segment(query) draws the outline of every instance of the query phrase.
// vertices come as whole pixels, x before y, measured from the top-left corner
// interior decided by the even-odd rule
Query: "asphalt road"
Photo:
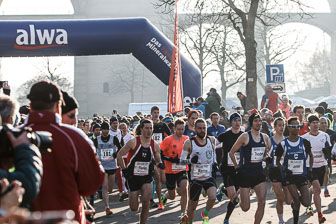
[[[110,207],[114,214],[110,216],[105,216],[105,211],[103,203],[99,198],[95,202],[95,207],[97,212],[95,216],[95,223],[128,223],[133,224],[138,223],[139,212],[134,213],[129,210],[128,204],[128,200],[121,202],[118,201],[118,197],[117,186],[110,196]],[[150,209],[149,217],[147,223],[152,224],[170,224],[179,223],[178,217],[180,214],[180,197],[176,197],[174,201],[169,200],[164,210]],[[323,188],[321,193],[322,203],[322,212],[325,216],[327,220],[325,223],[336,224],[336,167],[334,164],[333,169],[333,173],[330,186],[328,186],[331,197],[325,198],[323,194]],[[248,212],[244,212],[237,206],[230,218],[230,224],[238,224],[242,223],[246,224],[253,223],[257,205],[255,195],[254,193],[251,197],[251,207]],[[270,183],[267,183],[268,191],[264,217],[263,218],[262,223],[273,224],[278,223],[278,218],[275,207],[276,203],[275,195],[270,191]],[[226,199],[216,203],[213,209],[209,212],[210,222],[212,224],[219,224],[223,223],[226,211],[228,200]],[[318,224],[317,213],[313,204],[314,216],[308,217],[304,214],[305,208],[301,206],[299,223],[312,224]],[[198,224],[203,223],[200,215],[206,204],[206,199],[201,195],[197,209],[195,219],[193,223]],[[288,223],[293,223],[291,207],[288,205],[284,205],[284,220]],[[220,183],[222,177],[217,178],[217,183]]]

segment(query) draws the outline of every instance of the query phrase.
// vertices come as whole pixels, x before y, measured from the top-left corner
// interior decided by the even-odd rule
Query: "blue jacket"
[[[0,169],[0,178],[7,178],[10,183],[14,180],[17,180],[21,182],[25,192],[23,196],[23,200],[21,204],[22,207],[29,207],[33,200],[37,195],[39,191],[41,183],[42,177],[42,171],[43,171],[40,151],[37,147],[31,144],[21,144],[13,150],[14,154],[13,156],[15,168],[15,172],[9,172],[6,170]]]
[[[194,108],[197,110],[201,110],[203,113],[203,118],[205,118],[205,114],[206,110],[205,109],[205,105],[209,103],[206,102],[201,103],[198,107]]]
[[[217,127],[215,127],[212,125],[210,125],[207,129],[207,135],[209,136],[213,136],[217,139],[220,134],[225,132],[225,127],[222,125],[218,124]]]

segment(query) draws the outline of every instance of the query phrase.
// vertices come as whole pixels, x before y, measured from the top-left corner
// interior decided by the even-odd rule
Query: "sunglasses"
[[[71,119],[74,119],[75,118],[75,114],[71,114],[67,116]]]
[[[302,125],[288,125],[288,127],[295,128],[302,128],[304,126]]]

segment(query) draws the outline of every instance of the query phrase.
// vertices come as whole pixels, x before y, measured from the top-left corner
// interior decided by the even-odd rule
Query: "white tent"
[[[330,95],[332,96],[325,97],[316,102],[318,104],[322,102],[326,102],[327,103],[329,108],[336,108],[336,95]]]
[[[312,100],[311,100],[301,97],[294,95],[290,95],[289,98],[292,102],[292,107],[296,105],[304,105],[306,107],[315,107],[319,104],[318,103]]]

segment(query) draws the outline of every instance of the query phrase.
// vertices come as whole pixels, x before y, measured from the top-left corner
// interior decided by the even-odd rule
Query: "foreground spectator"
[[[39,211],[54,210],[73,210],[75,213],[75,220],[81,223],[86,223],[83,206],[79,196],[88,196],[94,194],[102,184],[105,176],[98,162],[92,142],[81,132],[72,126],[61,124],[61,106],[63,102],[62,93],[57,85],[48,81],[42,81],[33,85],[27,98],[30,100],[31,112],[25,124],[30,127],[35,131],[48,131],[52,133],[53,140],[53,144],[51,153],[42,155],[43,169],[43,173],[41,189],[37,197],[33,202],[33,210]]]

